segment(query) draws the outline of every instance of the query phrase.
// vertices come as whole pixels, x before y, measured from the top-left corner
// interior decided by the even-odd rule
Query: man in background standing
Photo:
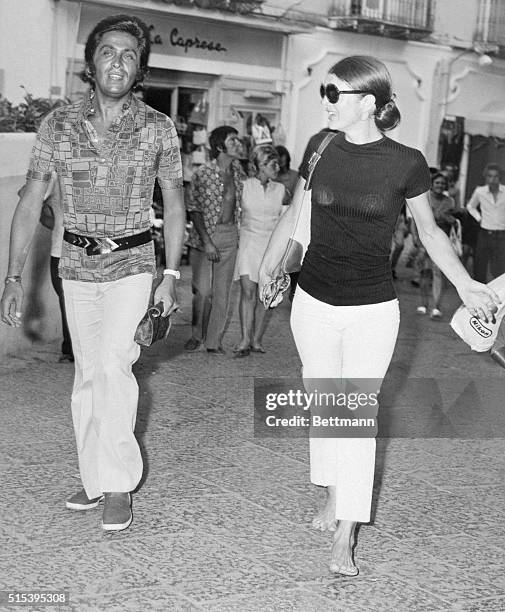
[[[195,351],[205,346],[208,353],[224,354],[222,340],[228,312],[229,300],[238,246],[238,229],[243,180],[246,176],[239,161],[242,151],[242,144],[235,128],[226,125],[215,128],[209,135],[210,152],[211,160],[201,165],[193,174],[187,208],[193,223],[188,242],[191,248],[190,259],[192,270],[193,309],[192,316],[192,335],[185,345],[186,351]]]
[[[467,209],[480,225],[480,229],[475,252],[474,275],[475,280],[484,283],[488,283],[488,265],[490,269],[491,277],[495,278],[505,272],[505,186],[501,184],[501,168],[496,164],[492,163],[487,165],[484,171],[485,186],[476,187],[467,205]]]
[[[467,205],[467,209],[480,225],[474,257],[474,279],[484,283],[488,283],[488,268],[493,279],[505,273],[505,186],[501,184],[501,167],[495,163],[489,163],[484,170],[485,185],[476,187]],[[496,339],[490,353],[492,358],[505,368],[505,327],[504,319],[501,325]]]

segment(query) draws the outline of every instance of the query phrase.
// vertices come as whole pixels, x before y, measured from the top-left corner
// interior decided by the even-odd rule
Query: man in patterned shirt
[[[211,160],[198,168],[192,176],[188,209],[194,225],[187,244],[192,247],[190,257],[192,269],[193,308],[192,323],[192,336],[185,345],[187,351],[197,351],[204,343],[209,353],[224,354],[222,339],[228,311],[229,298],[238,246],[238,227],[243,180],[246,176],[238,159],[242,152],[242,146],[236,130],[229,126],[220,126],[212,131],[209,138]]]
[[[161,185],[164,203],[167,273],[155,292],[154,303],[163,302],[165,316],[177,308],[175,282],[184,233],[185,213],[182,192],[182,171],[176,131],[171,120],[135,98],[131,91],[146,75],[150,46],[148,29],[140,19],[126,15],[116,15],[100,21],[89,36],[85,48],[86,67],[83,78],[91,83],[89,99],[58,108],[45,118],[39,130],[29,166],[25,193],[20,200],[13,219],[9,267],[1,306],[3,322],[16,327],[21,325],[23,297],[21,274],[36,225],[51,172],[56,171],[61,193],[65,231],[59,273],[62,278],[67,315],[75,357],[75,378],[72,399],[72,411],[83,489],[67,500],[66,506],[74,511],[95,508],[104,499],[102,526],[106,531],[117,531],[127,528],[132,520],[130,492],[136,488],[142,475],[142,458],[134,433],[138,396],[138,387],[131,366],[139,358],[140,348],[134,341],[134,332],[148,305],[155,268],[154,251],[149,229],[149,216],[155,177]]]

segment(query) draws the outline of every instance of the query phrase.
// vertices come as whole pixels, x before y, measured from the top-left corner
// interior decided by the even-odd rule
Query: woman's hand
[[[489,287],[477,281],[471,279],[461,287],[457,287],[458,292],[463,302],[470,313],[472,315],[487,322],[495,322],[494,314],[501,305],[498,295]]]
[[[281,275],[280,271],[274,272],[269,272],[267,266],[262,265],[259,270],[258,287],[258,293],[259,299],[267,309],[275,307],[282,302],[284,292],[289,286],[289,277],[286,275]]]

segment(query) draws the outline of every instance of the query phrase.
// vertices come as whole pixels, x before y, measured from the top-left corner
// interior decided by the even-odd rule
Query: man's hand
[[[9,262],[7,269],[10,280],[7,281],[0,304],[1,317],[3,322],[14,327],[21,327],[22,320],[23,291],[20,282],[11,282],[15,279],[20,280],[26,257],[34,234],[38,224],[47,186],[46,182],[39,180],[29,179],[20,191],[21,197],[14,214],[11,231]]]
[[[498,295],[489,287],[474,280],[471,280],[462,287],[457,287],[458,292],[468,311],[474,316],[487,322],[495,322],[494,314],[501,305]]]
[[[219,262],[220,260],[220,253],[218,249],[214,244],[212,241],[211,241],[204,243],[204,250],[209,261],[215,262]]]
[[[481,220],[481,215],[478,209],[472,206],[467,205],[466,209],[473,218],[480,224]]]
[[[22,315],[23,291],[21,284],[17,282],[8,282],[5,287],[0,304],[2,321],[7,324],[14,327],[20,327],[22,322],[21,319]]]
[[[162,281],[158,286],[154,295],[154,304],[157,304],[163,301],[164,309],[162,316],[167,316],[171,314],[179,308],[179,305],[177,301],[176,288],[175,286],[176,280],[173,276],[165,275]]]

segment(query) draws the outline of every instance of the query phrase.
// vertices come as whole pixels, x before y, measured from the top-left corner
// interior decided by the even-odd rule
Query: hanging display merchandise
[[[268,120],[262,115],[258,113],[252,125],[252,134],[253,140],[255,145],[266,144],[272,143],[272,139],[271,130]]]
[[[196,146],[206,145],[207,143],[207,130],[203,127],[199,127],[193,131],[193,144]]]
[[[193,173],[189,171],[189,166],[197,166],[206,162],[207,158],[208,139],[207,126],[209,110],[209,105],[207,91],[201,91],[201,93],[192,92],[190,101],[194,103],[188,108],[187,123],[183,133],[182,140],[183,149],[186,156],[186,176],[190,176]]]
[[[235,108],[234,106],[230,106],[228,112],[226,119],[226,124],[236,128],[241,136],[242,135],[243,129],[243,116],[240,111]]]
[[[189,123],[202,126],[206,126],[208,121],[208,116],[209,106],[208,99],[206,91],[199,99],[192,110],[189,117]]]

